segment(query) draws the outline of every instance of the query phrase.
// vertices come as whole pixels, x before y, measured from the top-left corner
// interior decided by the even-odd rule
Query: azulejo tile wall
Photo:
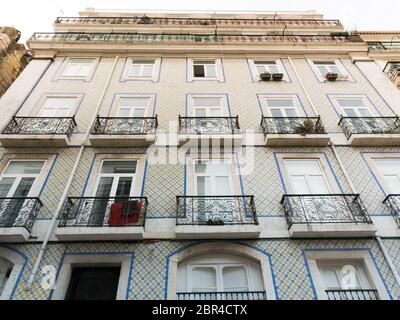
[[[187,248],[210,241],[175,241],[156,240],[130,243],[81,243],[61,244],[51,243],[47,249],[35,282],[31,291],[26,291],[25,287],[38,251],[39,246],[34,244],[12,245],[6,245],[27,259],[11,298],[16,300],[23,299],[51,299],[51,290],[46,290],[41,287],[42,278],[41,269],[47,265],[51,265],[58,271],[65,255],[107,253],[131,253],[134,257],[129,276],[127,292],[127,298],[132,300],[151,299],[162,300],[166,298],[166,290],[168,285],[167,272],[167,264],[168,258],[178,251]],[[264,240],[242,241],[231,240],[219,242],[235,243],[237,245],[252,247],[264,253],[267,260],[270,256],[272,272],[275,284],[275,291],[278,299],[292,299],[307,300],[316,299],[313,287],[313,283],[307,269],[303,254],[304,250],[320,249],[318,250],[355,250],[364,249],[369,251],[378,269],[390,297],[396,300],[400,299],[400,288],[397,284],[376,242],[370,239],[348,240]],[[389,251],[399,267],[400,255],[400,240],[385,239],[385,244],[389,247]]]

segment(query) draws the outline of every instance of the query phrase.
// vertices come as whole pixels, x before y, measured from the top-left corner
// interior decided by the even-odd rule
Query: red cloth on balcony
[[[134,224],[138,222],[140,218],[140,214],[142,207],[142,203],[138,199],[133,201],[123,202],[116,202],[111,205],[109,218],[108,219],[108,225],[115,227],[127,225]]]

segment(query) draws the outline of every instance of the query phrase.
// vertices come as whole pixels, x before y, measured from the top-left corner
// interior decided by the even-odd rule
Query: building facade
[[[400,225],[399,212],[400,190],[400,92],[396,85],[398,69],[392,67],[400,58],[399,46],[392,34],[364,33],[347,33],[339,20],[326,20],[318,13],[170,13],[144,14],[87,10],[76,17],[56,19],[53,33],[35,33],[27,43],[35,57],[0,100],[1,152],[0,173],[1,210],[0,217],[0,290],[2,299],[170,299],[317,300],[330,299],[383,300],[400,298]]]
[[[14,28],[10,27],[0,27],[0,97],[6,92],[9,87],[18,76],[25,67],[29,61],[30,57],[24,45],[18,43],[20,36],[20,32]]]

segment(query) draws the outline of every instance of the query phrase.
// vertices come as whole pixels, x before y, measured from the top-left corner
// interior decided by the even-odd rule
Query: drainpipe
[[[390,269],[393,274],[398,285],[400,288],[400,276],[395,267],[392,260],[385,247],[380,236],[374,236],[384,256],[386,261],[388,264]],[[348,183],[352,191],[352,193],[357,194],[357,191],[350,178],[333,143],[330,141],[329,145]],[[315,114],[318,115],[314,105],[306,89],[303,82],[300,77],[290,57],[287,57],[293,69],[300,84],[305,95]]]
[[[43,242],[39,252],[35,261],[35,263],[27,283],[25,290],[30,290],[34,281],[48,243],[56,225],[57,221],[67,197],[70,187],[79,164],[80,163],[83,152],[91,131],[91,127],[94,122],[98,114],[103,100],[111,81],[112,76],[114,72],[119,56],[116,56],[111,69],[109,75],[102,92],[100,96],[91,120],[90,123],[91,124],[87,129],[85,133],[83,141],[80,147],[79,152],[69,177],[63,193],[56,209],[56,211],[51,221]]]

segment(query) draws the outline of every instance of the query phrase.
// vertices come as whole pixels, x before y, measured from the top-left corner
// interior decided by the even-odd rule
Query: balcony
[[[20,198],[14,197],[16,198],[0,198],[0,242],[24,242],[28,240],[39,209],[42,207],[42,203],[39,198],[28,197]]]
[[[91,132],[90,141],[92,145],[97,147],[110,146],[119,146],[123,147],[136,146],[147,146],[153,144],[155,140],[156,130],[158,123],[157,117],[100,117],[98,116]]]
[[[327,194],[315,195],[308,194],[306,195],[284,195],[281,202],[283,206],[286,218],[289,228],[289,232],[292,237],[306,238],[311,237],[362,237],[373,236],[376,230],[358,194]]]
[[[368,47],[370,51],[381,51],[392,50],[399,51],[400,49],[400,42],[398,41],[390,41],[385,42],[368,42]]]
[[[266,292],[262,291],[248,291],[244,292],[185,292],[177,293],[176,296],[177,300],[199,300],[197,301],[206,300],[221,300],[219,301],[230,300],[244,301],[251,300],[267,300]]]
[[[192,26],[199,27],[203,26],[220,27],[238,27],[242,26],[247,27],[258,27],[262,28],[278,26],[277,27],[307,28],[311,27],[316,28],[325,27],[334,28],[341,28],[342,26],[339,20],[325,19],[291,19],[269,18],[258,18],[254,19],[244,18],[236,18],[232,19],[228,18],[192,18],[176,17],[172,18],[162,17],[136,16],[129,17],[58,17],[54,24],[67,25],[114,25],[135,25],[178,26]]]
[[[391,194],[387,196],[383,202],[385,204],[389,207],[390,211],[398,225],[400,226],[400,195],[396,194]]]
[[[323,126],[320,117],[262,117],[261,125],[265,138],[265,142],[267,146],[328,146],[330,139]]]
[[[347,139],[350,145],[355,146],[398,146],[400,142],[400,118],[396,116],[397,117],[341,117],[339,124],[342,128]]]
[[[45,146],[60,147],[68,145],[72,134],[76,126],[76,123],[74,117],[14,117],[7,125],[0,136],[0,141],[2,145],[7,147],[24,146]]]
[[[143,239],[144,228],[148,203],[147,198],[143,197],[116,198],[112,197],[103,198],[97,197],[69,197],[62,210],[59,226],[56,232],[56,237],[60,240],[128,240]]]
[[[190,141],[199,144],[205,144],[210,146],[215,145],[223,146],[224,145],[230,145],[234,146],[241,145],[243,138],[240,129],[238,116],[234,117],[183,117],[179,116],[179,142],[181,145]]]
[[[258,238],[260,233],[254,201],[254,196],[240,196],[177,196],[177,207],[176,234],[177,238],[200,239],[206,239],[211,238],[215,239],[234,238]]]
[[[388,62],[385,67],[383,71],[387,74],[390,80],[399,88],[400,88],[400,62]]]
[[[326,290],[325,292],[327,296],[328,300],[378,300],[378,294],[377,290],[367,289],[355,289],[353,290]]]

